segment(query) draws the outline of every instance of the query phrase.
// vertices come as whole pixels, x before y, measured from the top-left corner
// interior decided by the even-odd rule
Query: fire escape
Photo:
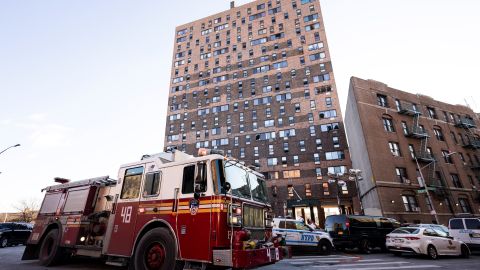
[[[475,122],[472,117],[466,116],[461,116],[457,121],[455,125],[458,128],[463,129],[465,133],[464,137],[462,136],[463,147],[466,149],[469,149],[476,152],[480,149],[480,138],[473,132],[477,127]],[[474,173],[476,178],[480,180],[480,164],[478,159],[476,160],[471,160],[470,168]],[[474,193],[474,199],[478,202],[480,202],[480,190],[477,188]]]
[[[402,102],[398,113],[405,115],[412,116],[413,120],[413,124],[408,130],[405,136],[420,140],[420,146],[418,150],[413,153],[413,160],[417,160],[419,164],[418,169],[421,170],[420,166],[423,165],[422,174],[426,185],[429,191],[432,191],[435,196],[440,200],[451,198],[450,190],[449,190],[440,166],[439,165],[440,172],[436,173],[436,164],[437,162],[431,150],[428,146],[428,141],[430,137],[422,125],[419,124],[419,120],[422,113],[418,109],[416,105],[410,103]],[[422,189],[426,189],[426,187],[422,187]]]

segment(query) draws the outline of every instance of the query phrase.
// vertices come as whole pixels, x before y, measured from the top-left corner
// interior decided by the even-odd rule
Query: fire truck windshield
[[[241,197],[246,198],[265,203],[268,201],[266,193],[265,181],[253,173],[249,172],[245,169],[238,165],[234,162],[230,161],[226,161],[224,168],[226,181],[230,183],[232,192],[233,195]]]

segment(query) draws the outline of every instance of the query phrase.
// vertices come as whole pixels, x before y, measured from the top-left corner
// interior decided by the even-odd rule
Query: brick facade
[[[477,116],[469,107],[444,103],[423,95],[409,93],[392,88],[381,82],[351,77],[345,121],[349,140],[353,166],[364,171],[364,180],[359,182],[360,192],[366,213],[389,216],[403,222],[429,223],[436,222],[433,210],[437,213],[439,223],[447,224],[449,218],[455,215],[469,213],[476,214],[480,213],[480,159],[479,121]],[[422,180],[422,176],[426,183],[433,208],[428,205],[428,196]],[[399,154],[394,145],[398,146]]]
[[[227,154],[255,167],[266,176],[273,207],[277,215],[284,215],[284,204],[288,206],[290,215],[314,218],[321,226],[324,218],[324,207],[337,207],[336,184],[328,184],[327,170],[341,172],[351,167],[340,107],[319,2],[302,0],[259,0],[180,26],[176,27],[165,143],[166,147],[173,146],[195,155],[199,147],[224,149]],[[347,190],[340,191],[341,203],[351,213],[353,207],[352,198],[355,194],[355,183],[347,182]],[[292,186],[301,198],[301,202],[293,193]],[[323,183],[327,183],[328,192],[324,192]]]

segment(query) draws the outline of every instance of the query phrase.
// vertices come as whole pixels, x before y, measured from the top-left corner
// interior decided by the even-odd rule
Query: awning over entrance
[[[316,199],[304,199],[300,200],[287,200],[287,208],[296,207],[303,207],[312,206],[316,206],[320,205],[320,200]]]

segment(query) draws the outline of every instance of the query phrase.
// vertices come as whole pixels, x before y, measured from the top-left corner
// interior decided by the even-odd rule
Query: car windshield
[[[0,229],[7,229],[11,228],[11,224],[9,223],[0,223]]]
[[[398,228],[391,232],[391,233],[396,234],[417,234],[419,233],[419,229],[417,228]]]

